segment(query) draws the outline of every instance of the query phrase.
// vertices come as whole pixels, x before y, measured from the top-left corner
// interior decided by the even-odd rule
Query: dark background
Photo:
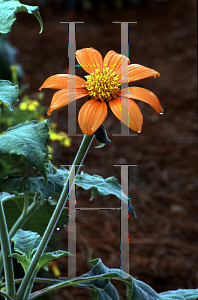
[[[144,117],[143,132],[137,136],[118,137],[111,134],[120,133],[120,123],[109,110],[105,125],[112,143],[99,150],[94,148],[99,142],[94,142],[85,160],[83,171],[105,177],[114,176],[120,180],[120,167],[113,167],[114,164],[137,164],[137,167],[129,167],[129,194],[138,217],[136,219],[130,211],[129,226],[130,256],[130,274],[148,284],[158,292],[181,288],[198,288],[198,244],[197,157],[196,140],[197,122],[196,99],[196,71],[197,49],[196,38],[197,0],[170,1],[144,1],[128,7],[114,5],[110,9],[102,1],[97,9],[86,5],[81,8],[78,4],[78,11],[73,8],[65,8],[61,1],[52,1],[39,6],[44,25],[44,32],[39,36],[39,25],[34,17],[25,13],[19,13],[10,34],[11,43],[19,49],[18,62],[22,65],[25,75],[23,83],[29,83],[29,88],[26,92],[33,99],[37,97],[38,89],[46,78],[57,73],[68,73],[68,25],[59,23],[63,21],[85,21],[76,26],[76,48],[94,47],[104,56],[110,49],[120,53],[120,24],[113,24],[112,21],[137,21],[138,23],[129,25],[129,55],[131,63],[137,63],[156,70],[162,75],[158,78],[149,78],[132,84],[149,89],[157,95],[165,111],[162,117],[146,104],[138,102]],[[88,259],[101,257],[104,264],[111,268],[120,268],[120,216],[118,211],[77,211],[77,276],[87,272],[91,267],[88,263]],[[77,190],[77,207],[119,207],[119,201],[113,197],[97,197],[92,202],[88,202],[90,194]],[[71,148],[63,148],[54,155],[53,163],[58,167],[62,164],[71,164],[83,137],[72,137],[72,144]],[[66,288],[57,292],[51,299],[88,299],[90,292],[79,288]],[[58,130],[67,131],[67,108],[62,108],[52,113],[49,120],[58,123]],[[61,229],[59,235],[60,245],[56,245],[57,249],[67,250],[67,229]],[[67,258],[61,258],[57,262],[63,276],[67,276]],[[44,105],[49,105],[54,91],[45,89]],[[115,282],[120,294],[120,299],[125,299],[125,284]],[[80,76],[88,75],[78,67],[75,73]],[[85,101],[77,100],[77,112]],[[39,5],[38,1],[29,4]],[[76,133],[81,133],[78,127]]]

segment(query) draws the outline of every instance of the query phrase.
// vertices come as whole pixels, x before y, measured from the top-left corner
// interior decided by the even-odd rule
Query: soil
[[[148,284],[158,292],[181,288],[186,289],[198,288],[198,219],[197,180],[197,153],[196,142],[197,122],[196,99],[197,82],[196,67],[197,53],[196,10],[197,2],[193,0],[175,1],[145,1],[142,5],[126,8],[108,9],[103,2],[96,11],[85,8],[79,11],[65,9],[52,3],[39,8],[44,24],[44,32],[39,36],[39,25],[34,17],[25,13],[19,13],[11,31],[10,38],[12,44],[19,49],[18,62],[22,65],[25,75],[23,83],[30,83],[26,93],[32,98],[38,97],[37,91],[46,78],[57,73],[68,73],[68,24],[60,24],[61,21],[84,21],[84,24],[76,24],[76,48],[94,47],[104,56],[110,49],[120,53],[120,24],[113,24],[112,21],[137,21],[137,24],[129,24],[129,55],[131,63],[137,63],[157,70],[162,75],[156,79],[149,78],[133,84],[150,90],[157,95],[164,109],[164,115],[158,115],[149,105],[138,102],[144,117],[143,132],[136,137],[132,131],[126,137],[114,135],[120,133],[120,123],[109,110],[105,124],[111,143],[100,149],[93,148],[99,143],[95,140],[84,162],[83,171],[92,174],[97,174],[106,177],[114,176],[120,181],[120,168],[112,165],[138,165],[129,167],[129,184],[128,193],[137,214],[137,219],[130,210],[129,219],[129,274]],[[97,211],[77,211],[76,220],[77,244],[77,276],[88,272],[91,267],[87,260],[100,257],[105,265],[111,268],[120,268],[120,211]],[[88,201],[91,193],[77,190],[76,207],[119,207],[120,203],[114,196],[96,197],[92,202]],[[81,141],[81,136],[71,137],[72,141],[71,147],[62,148],[58,155],[54,155],[53,163],[57,166],[71,164]],[[90,299],[90,291],[72,287],[61,289],[48,299],[59,299]],[[68,111],[66,107],[52,113],[49,120],[57,123],[58,129],[67,132]],[[67,250],[67,229],[61,229],[58,233],[60,244],[57,249]],[[60,258],[57,263],[63,277],[67,275],[67,258]],[[119,291],[120,299],[126,299],[124,283],[113,282]],[[54,91],[45,89],[44,104],[49,105]],[[80,76],[87,75],[80,68],[76,68],[76,74]],[[77,114],[83,102],[83,98],[77,101]],[[81,133],[78,126],[77,133]]]

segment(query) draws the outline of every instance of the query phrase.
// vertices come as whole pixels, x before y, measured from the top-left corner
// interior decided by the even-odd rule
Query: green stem
[[[12,77],[12,82],[15,87],[16,84],[17,86],[19,82],[18,81],[18,76],[17,72],[18,70],[18,66],[16,65],[12,65],[10,66]]]
[[[0,235],[1,245],[3,257],[4,271],[5,275],[6,289],[7,293],[9,296],[14,298],[15,294],[14,274],[13,269],[12,258],[10,257],[11,253],[11,247],[8,232],[5,215],[4,213],[3,204],[1,200],[0,202]]]
[[[89,281],[101,280],[101,274],[99,275],[97,275],[85,277],[82,276],[76,277],[70,280],[63,281],[59,283],[52,285],[41,290],[35,292],[30,295],[29,299],[32,300],[33,300],[42,296],[48,293],[61,288],[71,286],[82,287],[81,283],[84,283],[88,281],[91,282]],[[88,289],[92,289],[93,288],[88,285],[87,287]],[[114,278],[115,279],[120,280],[120,277]],[[94,276],[94,280],[93,278]]]
[[[18,229],[20,229],[24,224],[37,209],[38,207],[39,202],[35,199],[37,195],[36,193],[34,199],[34,200],[31,205],[27,208],[28,202],[25,195],[24,196],[24,204],[23,211],[21,215],[10,231],[9,233],[9,237],[10,239],[14,236]]]
[[[38,269],[35,269],[34,273],[31,278],[26,289],[23,297],[25,298],[23,299],[29,299],[29,296],[31,292],[35,279],[37,272],[38,274]]]
[[[22,215],[26,220],[27,216],[27,215],[29,203],[29,193],[27,189],[26,191],[25,185],[25,181],[23,181],[24,198],[24,203]]]
[[[13,226],[9,233],[9,241],[14,236],[18,229],[20,229],[23,225],[37,209],[38,207],[38,203],[39,203],[36,198],[37,194],[35,194],[34,200],[32,204],[31,204],[29,208],[27,208],[27,206],[28,200],[26,199],[27,195],[26,193],[26,197],[24,194],[24,206],[23,211],[21,215],[17,221]],[[3,255],[1,251],[0,254],[0,275],[2,270],[3,264]]]
[[[14,298],[10,297],[7,293],[1,290],[0,293],[0,295],[4,296],[5,298],[10,300],[14,300]]]
[[[77,154],[74,160],[72,167],[70,171],[70,175],[66,181],[59,199],[53,214],[47,227],[41,241],[35,254],[29,267],[19,288],[17,294],[16,300],[27,300],[24,297],[25,292],[27,287],[33,276],[35,270],[40,258],[44,251],[47,245],[55,227],[60,216],[65,205],[67,200],[68,194],[69,181],[73,183],[74,183],[75,175],[75,168],[76,170],[77,168],[76,173],[77,174],[83,161],[86,154],[90,146],[94,136],[84,135],[84,136]]]
[[[42,278],[36,277],[38,278],[35,278],[34,282],[43,283],[55,284],[63,282],[62,281],[62,280],[50,278]],[[15,285],[21,283],[23,279],[24,278],[18,278],[20,279],[15,279]],[[1,283],[0,285],[0,289],[4,288],[5,287],[5,283]]]

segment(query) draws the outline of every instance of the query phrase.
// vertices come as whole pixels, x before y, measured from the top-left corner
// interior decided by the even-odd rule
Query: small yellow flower
[[[19,109],[21,110],[36,111],[37,109],[40,105],[40,103],[36,100],[25,99],[24,101],[19,104]]]
[[[52,141],[59,140],[59,134],[55,132],[52,132],[49,128],[50,140]]]
[[[58,278],[59,276],[60,278],[61,273],[55,261],[53,259],[51,262],[47,263],[47,265],[53,272],[54,276]]]
[[[50,125],[49,133],[50,135],[50,140],[54,141],[56,140],[60,142],[62,144],[67,147],[71,146],[71,140],[66,133],[62,131],[58,132],[56,132],[56,130],[57,124],[52,122]]]
[[[27,102],[21,102],[19,105],[19,109],[22,110],[27,110]]]
[[[71,146],[71,140],[65,132],[60,131],[59,134],[59,139],[64,146],[69,147]]]
[[[36,111],[39,106],[40,106],[40,103],[36,100],[31,100],[33,101],[30,100],[28,108],[29,111]]]

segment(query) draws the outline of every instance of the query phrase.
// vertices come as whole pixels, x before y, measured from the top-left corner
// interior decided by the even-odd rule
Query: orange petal
[[[110,50],[106,55],[104,59],[104,63],[103,66],[107,66],[114,71],[115,71],[116,75],[118,75],[120,79],[121,77],[121,65],[123,69],[125,67],[126,67],[130,61],[129,58],[123,55],[119,54],[112,50]]]
[[[109,100],[109,105],[111,109],[114,114],[120,121],[133,130],[140,132],[141,132],[143,121],[143,117],[139,108],[136,103],[132,100],[125,97],[117,97],[110,101]],[[122,100],[122,107],[124,111],[125,112],[126,112],[124,116],[122,115],[121,117],[121,98]]]
[[[70,82],[73,83],[76,88],[82,88],[86,86],[86,81],[83,79],[77,76],[68,74],[56,74],[58,75],[49,76],[51,77],[47,78],[43,84],[39,89],[40,90],[44,88],[61,89],[68,89],[68,86]]]
[[[90,74],[91,73],[95,73],[95,69],[99,69],[100,73],[102,70],[103,60],[101,55],[100,52],[99,52],[93,48],[84,48],[80,50],[77,50],[76,53],[76,58],[78,62],[85,71]]]
[[[78,89],[74,92],[75,91],[69,91],[65,89],[62,89],[55,93],[52,99],[49,110],[48,109],[47,114],[50,115],[51,111],[52,111],[67,105],[71,102],[88,95],[88,94],[87,90],[83,89]]]
[[[130,88],[126,88],[122,89],[122,96],[132,98],[138,100],[140,100],[149,104],[153,109],[159,113],[161,113],[163,110],[160,104],[159,100],[156,95],[152,92],[146,89],[139,87],[128,87]]]
[[[88,135],[92,135],[100,126],[104,121],[106,117],[107,113],[107,106],[105,102],[101,102],[95,99],[90,99],[92,100],[87,101],[81,108],[79,112],[78,119],[79,125],[83,133]]]
[[[138,64],[132,64],[128,66],[127,66],[123,69],[122,76],[122,80],[121,77],[118,79],[121,79],[121,83],[128,82],[129,82],[142,79],[153,76],[160,76],[160,74],[156,71],[152,69],[148,68]]]

